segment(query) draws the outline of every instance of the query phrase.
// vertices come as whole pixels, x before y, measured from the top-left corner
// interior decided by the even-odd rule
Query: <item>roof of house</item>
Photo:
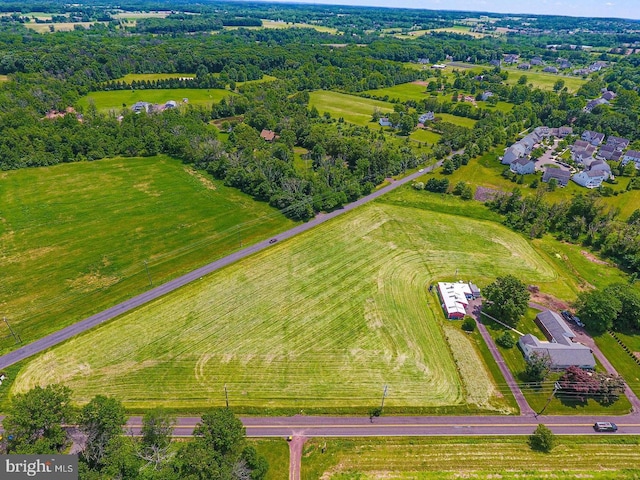
[[[466,311],[465,307],[469,304],[469,300],[467,299],[467,295],[471,296],[472,292],[468,284],[461,282],[450,283],[442,282],[438,282],[438,289],[445,308],[448,314],[460,314],[465,315]]]
[[[583,149],[590,145],[589,142],[588,142],[584,140],[576,140],[573,146],[574,147],[579,149]]]
[[[632,150],[630,150],[626,152],[624,156],[627,157],[636,159],[640,159],[640,151]]]
[[[555,178],[559,183],[566,186],[571,176],[571,172],[557,168],[547,168],[544,172],[542,179],[543,182],[548,182],[551,178]]]
[[[589,138],[593,140],[598,140],[602,141],[603,140],[605,136],[603,133],[587,130],[583,132],[583,138],[585,137]]]
[[[263,129],[260,134],[260,137],[267,141],[272,141],[276,137],[276,133],[273,131],[267,129]]]
[[[528,157],[521,157],[514,161],[512,164],[518,164],[524,166],[530,163],[530,162],[534,162]]]
[[[630,140],[622,137],[613,136],[609,136],[607,139],[607,145],[611,145],[614,146],[619,145],[623,145],[628,146],[630,142]]]
[[[551,361],[553,366],[562,367],[574,365],[593,368],[596,364],[595,360],[591,351],[587,346],[572,342],[568,345],[559,343],[547,342],[543,342],[539,340],[531,334],[526,334],[518,340],[521,345],[527,345],[533,351],[548,355]]]
[[[545,310],[537,315],[536,317],[549,333],[553,337],[549,340],[568,345],[574,344],[571,339],[575,338],[575,334],[568,326],[562,317],[558,314],[550,310]]]
[[[611,168],[608,163],[602,160],[594,160],[596,161],[591,162],[589,166],[590,171],[591,170],[597,170],[611,172]]]

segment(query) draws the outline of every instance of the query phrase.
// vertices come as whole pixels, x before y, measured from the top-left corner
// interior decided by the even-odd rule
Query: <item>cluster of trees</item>
[[[625,386],[624,380],[619,376],[601,372],[589,372],[578,367],[572,366],[565,371],[558,381],[560,396],[567,397],[582,402],[586,402],[590,397],[601,403],[607,405],[615,402],[623,394]]]
[[[168,34],[202,32],[207,32],[220,30],[225,26],[252,27],[258,27],[262,26],[262,22],[259,18],[243,17],[230,17],[226,15],[214,14],[202,14],[196,15],[190,14],[178,13],[169,15],[165,18],[145,18],[137,21],[135,27],[130,28],[134,32],[139,33]]]
[[[523,232],[533,238],[540,237],[549,231],[562,240],[581,243],[602,253],[633,273],[640,273],[640,210],[636,210],[626,222],[620,219],[616,210],[605,206],[600,200],[598,192],[577,195],[568,200],[552,204],[544,200],[544,190],[538,190],[534,196],[523,196],[521,191],[516,188],[509,194],[498,195],[494,200],[487,202],[489,208],[504,215],[504,223],[515,230]]]
[[[152,410],[144,415],[139,438],[124,433],[126,418],[124,407],[114,398],[98,395],[78,411],[72,404],[70,388],[59,385],[51,385],[44,388],[38,387],[14,397],[8,414],[3,421],[5,434],[0,447],[1,453],[26,454],[64,453],[70,446],[70,439],[66,425],[76,423],[82,434],[79,457],[79,478],[86,480],[118,478],[124,480],[129,479],[166,480],[178,478],[192,480],[225,480],[244,479],[259,480],[264,478],[268,469],[268,462],[246,443],[244,425],[227,409],[214,409],[204,414],[195,429],[193,441],[176,444],[171,441],[175,418],[163,410]]]
[[[483,311],[512,327],[516,326],[521,318],[527,311],[530,294],[526,285],[513,275],[508,275],[499,277],[492,283],[487,286],[483,291],[484,302],[483,305]]]
[[[609,330],[624,332],[640,332],[640,292],[631,284],[613,284],[603,289],[583,292],[579,294],[576,304],[576,312],[588,329],[595,334],[601,334]]]

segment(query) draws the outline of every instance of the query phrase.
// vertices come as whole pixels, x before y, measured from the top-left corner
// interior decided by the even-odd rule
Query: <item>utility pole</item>
[[[561,389],[561,388],[558,382],[555,382],[554,388],[551,394],[546,403],[540,412],[536,413],[535,415],[536,419],[539,415],[542,415],[545,410],[550,403],[553,398],[558,390]]]
[[[21,344],[22,343],[21,339],[13,330],[8,321],[6,317],[3,317],[3,319],[5,323],[8,327],[14,339],[17,344]]]
[[[228,393],[226,384],[225,383],[224,388],[226,404],[226,408],[229,409],[229,404]]]
[[[382,409],[383,411],[385,397],[387,396],[388,389],[388,385],[385,385],[384,388],[382,396],[380,412],[382,413]]]
[[[149,284],[152,288],[153,284],[152,281],[148,267],[148,263],[145,259],[143,262],[144,262],[145,268],[149,283]]]

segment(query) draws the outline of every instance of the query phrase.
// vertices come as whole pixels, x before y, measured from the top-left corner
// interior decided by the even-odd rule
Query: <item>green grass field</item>
[[[255,255],[52,350],[32,361],[12,384],[12,392],[23,391],[38,383],[65,382],[75,391],[75,399],[81,403],[105,389],[134,409],[157,405],[193,410],[224,403],[223,384],[228,386],[230,404],[243,411],[366,411],[377,403],[383,385],[390,385],[385,407],[390,412],[433,412],[505,408],[496,396],[496,388],[471,340],[450,330],[452,325],[440,326],[441,310],[426,288],[434,279],[453,277],[457,268],[459,277],[473,279],[482,287],[504,272],[517,273],[525,281],[554,285],[559,275],[522,237],[491,221],[455,216],[456,206],[439,205],[447,214],[428,208],[431,196],[405,188],[304,234]]]
[[[549,479],[566,480],[580,478],[596,480],[638,480],[638,466],[640,462],[640,437],[600,436],[557,436],[558,445],[548,454],[531,451],[525,436],[503,437],[450,437],[366,438],[348,439],[316,438],[307,440],[303,450],[301,478],[308,480],[358,480],[381,479],[447,480],[464,478],[509,480],[516,479]]]
[[[476,122],[476,120],[468,118],[445,113],[437,113],[436,118],[440,118],[444,121],[460,126],[469,128],[473,128]]]
[[[432,131],[423,129],[415,129],[410,135],[410,139],[414,140],[432,145],[438,142],[441,137],[441,135]]]
[[[516,68],[507,68],[503,67],[503,70],[508,72],[509,74],[508,78],[505,83],[509,85],[515,85],[523,74],[527,77],[527,84],[531,84],[535,87],[545,90],[552,90],[555,83],[559,80],[563,80],[569,92],[575,92],[587,81],[580,77],[576,77],[530,70],[529,71],[519,70]]]
[[[310,93],[310,97],[309,106],[315,106],[320,113],[329,112],[333,118],[338,118],[342,117],[346,121],[358,125],[365,126],[367,125],[378,126],[371,121],[375,108],[377,108],[384,113],[391,113],[393,110],[393,105],[387,102],[380,101],[336,92],[319,90]]]
[[[0,225],[2,284],[0,299],[3,313],[25,342],[30,342],[147,289],[148,282],[143,261],[147,261],[152,280],[157,285],[238,249],[240,240],[246,245],[264,239],[295,224],[272,208],[203,175],[178,161],[165,157],[102,160],[0,173],[2,214]],[[6,325],[0,325],[0,352],[16,346],[6,336]]]
[[[128,74],[116,80],[119,81],[123,81],[129,84],[134,81],[151,81],[167,79],[176,78],[195,78],[195,74],[191,73],[153,73],[149,74]]]
[[[395,86],[365,91],[364,94],[380,97],[388,96],[391,99],[399,99],[402,103],[411,100],[419,101],[429,97],[429,93],[426,93],[426,86],[415,83],[403,83]]]
[[[170,100],[174,100],[180,104],[183,98],[187,98],[189,104],[196,105],[210,105],[219,101],[228,96],[236,94],[227,90],[217,89],[139,89],[134,91],[130,90],[102,91],[90,93],[79,100],[78,105],[86,109],[92,100],[99,112],[107,113],[112,110],[119,111],[124,108],[129,108],[138,101],[143,101],[156,104],[163,104]]]
[[[283,480],[289,477],[289,447],[287,442],[283,439],[262,439],[248,438],[249,445],[254,446],[259,454],[265,457],[269,465],[269,468],[265,480]]]
[[[105,25],[109,22],[71,22],[49,23],[34,23],[31,22],[23,24],[28,28],[33,30],[39,33],[50,33],[52,26],[55,32],[64,31],[70,31],[75,30],[76,26],[80,26],[88,30],[92,25],[100,23]]]

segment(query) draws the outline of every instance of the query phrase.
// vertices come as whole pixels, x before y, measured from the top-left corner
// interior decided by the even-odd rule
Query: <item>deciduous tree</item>
[[[483,307],[487,313],[510,326],[516,326],[521,317],[527,311],[530,295],[525,284],[513,275],[507,275],[506,276],[497,278],[496,281],[489,285],[484,290],[484,294],[485,302]]]

